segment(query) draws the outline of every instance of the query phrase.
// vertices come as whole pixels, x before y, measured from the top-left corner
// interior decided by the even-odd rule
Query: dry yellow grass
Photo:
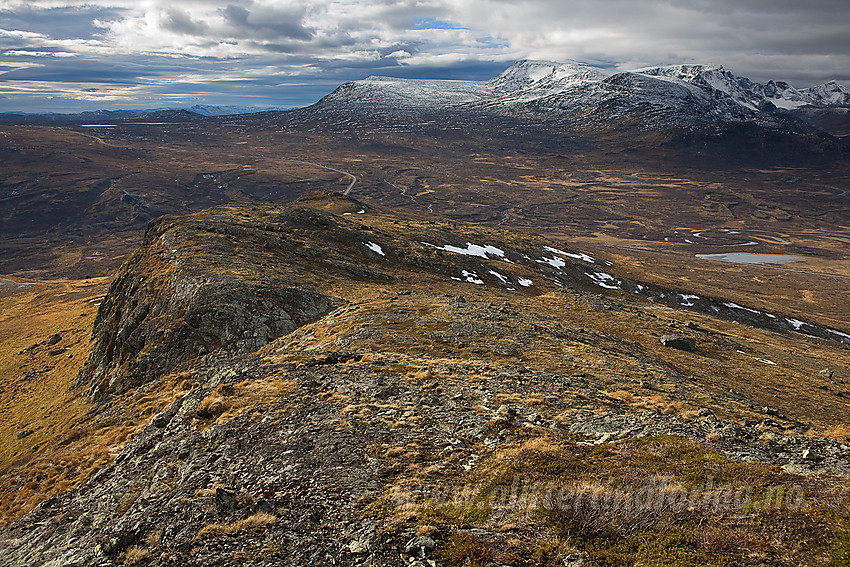
[[[113,459],[136,432],[147,425],[151,417],[166,407],[182,393],[177,380],[167,379],[143,392],[131,393],[116,402],[116,407],[124,406],[117,416],[107,420],[88,413],[92,406],[82,392],[69,390],[88,354],[91,328],[97,308],[97,299],[103,296],[108,280],[100,277],[86,282],[70,280],[34,282],[31,288],[0,298],[0,375],[5,377],[0,394],[0,509],[0,528],[5,527],[47,498],[74,488]],[[41,344],[55,333],[63,337],[54,345]],[[18,437],[20,431],[33,431],[29,435]],[[18,354],[32,345],[37,346],[22,354]],[[49,353],[61,348],[65,350],[58,354]]]
[[[214,523],[203,527],[198,533],[197,537],[201,537],[207,534],[223,535],[239,533],[245,531],[261,529],[273,524],[277,521],[277,517],[271,514],[264,512],[258,512],[246,518],[230,524],[218,523]]]
[[[51,438],[57,430],[63,430],[89,410],[89,403],[68,390],[88,353],[88,340],[97,307],[91,301],[103,295],[106,281],[102,278],[87,284],[73,281],[60,281],[33,283],[33,288],[0,299],[0,373],[4,378],[0,402],[0,467],[26,454],[30,448]],[[53,334],[61,334],[61,340],[53,345],[42,344]],[[33,430],[33,434],[18,440],[17,433],[23,430]],[[21,352],[34,345],[30,352]]]
[[[209,395],[202,400],[196,412],[197,417],[202,421],[199,425],[203,428],[208,425],[224,423],[260,405],[270,404],[294,392],[297,388],[296,382],[270,377],[263,380],[244,380],[235,385],[221,384]]]
[[[150,558],[150,551],[139,546],[133,546],[124,551],[124,562],[129,565],[135,565]]]
[[[850,424],[842,423],[826,428],[822,431],[811,430],[808,434],[812,437],[823,437],[835,440],[842,443],[846,443],[850,442]]]

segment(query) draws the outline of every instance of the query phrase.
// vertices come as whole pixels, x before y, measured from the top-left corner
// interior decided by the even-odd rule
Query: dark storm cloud
[[[303,24],[306,9],[260,9],[254,8],[253,12],[245,7],[231,4],[220,11],[229,25],[234,37],[269,39],[275,39],[281,37],[306,41],[312,38],[315,32]]]
[[[107,63],[94,60],[63,60],[59,62],[9,71],[2,76],[4,81],[64,82],[77,83],[108,83],[139,84],[143,81],[138,71],[119,64]],[[162,73],[147,68],[146,75],[157,75]]]

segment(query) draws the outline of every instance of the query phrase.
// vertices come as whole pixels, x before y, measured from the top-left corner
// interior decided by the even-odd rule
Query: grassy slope
[[[131,435],[147,424],[151,415],[162,408],[173,395],[174,385],[133,397],[131,403],[119,400],[98,414],[86,398],[70,388],[88,354],[91,328],[100,298],[106,290],[109,278],[96,278],[91,280],[20,281],[31,286],[0,297],[0,375],[4,378],[0,395],[0,527],[4,527],[49,497],[74,488],[115,457]],[[61,340],[53,345],[44,344],[53,334],[61,334]],[[26,430],[33,433],[19,437]],[[62,348],[62,353],[49,354]]]

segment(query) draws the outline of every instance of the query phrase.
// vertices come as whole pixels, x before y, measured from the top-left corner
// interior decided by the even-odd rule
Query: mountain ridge
[[[756,83],[728,72],[723,66],[687,64],[643,68],[633,71],[615,72],[575,62],[562,63],[538,60],[519,60],[496,77],[487,81],[452,81],[405,79],[375,76],[343,84],[316,104],[317,109],[348,109],[355,111],[371,107],[401,111],[421,110],[462,112],[467,111],[482,111],[509,116],[531,115],[554,118],[601,113],[594,121],[611,121],[619,114],[636,111],[643,107],[655,109],[655,123],[648,121],[648,127],[701,124],[715,122],[758,122],[780,127],[784,116],[776,113],[806,107],[830,108],[850,105],[850,90],[834,81],[805,89],[797,89],[783,82]]]

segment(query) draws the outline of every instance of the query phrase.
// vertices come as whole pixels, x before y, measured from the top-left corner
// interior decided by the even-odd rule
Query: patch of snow
[[[827,329],[827,332],[833,335],[838,336],[844,338],[842,339],[850,340],[850,334],[845,333],[832,329]]]
[[[777,365],[776,363],[770,360],[756,357],[752,357],[757,361],[767,365]]]
[[[489,273],[494,276],[498,278],[501,282],[502,283],[507,286],[511,284],[510,283],[509,279],[505,276],[493,270],[489,270]]]
[[[462,273],[463,278],[458,278],[452,277],[453,280],[458,281],[463,281],[474,284],[479,285],[483,285],[484,281],[480,279],[476,273],[463,270]]]
[[[682,299],[681,305],[690,307],[695,305],[691,300],[698,300],[701,298],[696,295],[682,294],[678,294]]]
[[[548,264],[555,268],[559,269],[566,266],[565,261],[559,257],[549,258],[544,257],[540,260],[537,260],[537,263]]]
[[[531,279],[518,278],[518,284],[524,287],[528,287],[532,285],[533,283]]]
[[[386,255],[383,251],[380,245],[377,244],[372,242],[367,242],[369,243],[364,243],[366,247],[375,252],[381,256],[386,256]]]
[[[723,303],[723,305],[729,308],[735,309],[742,310],[756,314],[762,314],[760,311],[744,307],[732,302]]]
[[[591,263],[595,263],[595,259],[587,254],[581,253],[572,253],[568,252],[548,246],[543,246],[544,250],[552,253],[561,255]]]
[[[361,209],[357,211],[357,214],[364,214],[366,212],[365,209]]]
[[[598,286],[608,289],[620,289],[620,282],[611,275],[604,272],[592,272],[588,275]]]
[[[439,246],[422,241],[422,244],[441,250],[457,254],[480,257],[486,259],[492,256],[500,258],[504,258],[504,251],[491,245],[482,246],[466,242],[466,248],[462,248],[451,245]]]
[[[805,322],[792,318],[786,318],[786,321],[794,327],[794,329],[799,331],[802,327],[802,326],[806,324]]]
[[[786,110],[792,110],[800,107],[809,104],[809,103],[803,100],[792,100],[781,98],[774,99],[774,98],[767,99],[778,108]]]

